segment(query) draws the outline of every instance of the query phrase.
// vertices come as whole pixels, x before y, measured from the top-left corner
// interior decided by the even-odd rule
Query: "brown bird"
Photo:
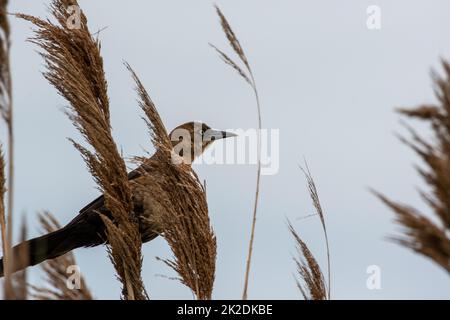
[[[14,272],[40,263],[46,260],[55,258],[77,248],[84,247],[92,247],[107,243],[104,224],[99,214],[103,214],[112,219],[112,215],[106,207],[104,201],[104,196],[102,195],[81,209],[76,217],[64,227],[54,232],[20,243],[13,248],[13,255],[18,259],[20,252],[24,252],[22,248],[27,248],[29,255],[27,265],[15,266]],[[177,157],[172,159],[189,165],[211,145],[213,141],[235,136],[233,133],[213,129],[201,122],[188,122],[177,127],[170,134],[174,153]],[[155,231],[155,227],[150,223],[152,214],[163,209],[158,202],[144,196],[145,192],[141,190],[145,185],[137,182],[142,178],[143,169],[150,175],[157,175],[159,172],[150,172],[146,165],[142,165],[129,173],[128,178],[132,192],[134,212],[139,219],[139,225],[142,241],[147,242],[152,240],[159,235]],[[4,276],[3,259],[0,259],[0,277]],[[158,160],[158,149],[150,159]]]

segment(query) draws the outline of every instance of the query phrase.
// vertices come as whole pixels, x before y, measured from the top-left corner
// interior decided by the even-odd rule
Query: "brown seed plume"
[[[155,212],[148,222],[154,225],[154,231],[164,237],[168,243],[174,255],[173,259],[160,259],[179,274],[179,281],[191,289],[197,299],[211,299],[215,276],[216,250],[216,239],[211,226],[209,217],[205,191],[197,176],[190,166],[182,163],[178,165],[172,161],[172,145],[166,130],[154,105],[144,87],[134,71],[127,65],[136,83],[136,90],[140,98],[139,104],[146,115],[146,120],[154,146],[157,150],[157,157],[149,159],[144,158],[136,159],[138,163],[145,167],[142,173],[144,177],[136,187],[141,192],[154,201],[154,206],[162,209],[153,211]]]
[[[53,0],[49,8],[56,22],[18,13],[17,16],[33,23],[36,27],[35,37],[29,40],[41,48],[46,67],[45,77],[71,105],[65,112],[93,150],[89,150],[78,143],[72,141],[83,157],[100,190],[104,194],[106,206],[113,215],[115,223],[102,216],[106,226],[111,259],[116,269],[118,277],[122,284],[122,295],[124,299],[146,299],[147,295],[141,277],[142,258],[141,253],[141,240],[131,198],[131,190],[128,182],[126,166],[113,139],[111,131],[109,103],[106,78],[104,73],[99,41],[92,36],[87,25],[87,18],[81,9],[68,11],[69,6],[79,7],[76,0]],[[74,24],[68,24],[78,10],[79,26],[74,28]]]
[[[325,239],[327,258],[328,289],[327,293],[328,293],[327,297],[331,300],[331,263],[329,243],[328,239],[328,235],[325,220],[325,216],[322,207],[317,189],[313,178],[308,166],[305,161],[305,168],[301,168],[306,178],[309,192],[312,202],[317,214],[320,219]]]
[[[296,247],[299,258],[294,258],[297,267],[297,271],[300,279],[297,280],[297,285],[305,300],[328,300],[327,289],[324,277],[319,265],[304,241],[303,241],[295,230],[290,222],[288,222],[288,228],[296,243]]]

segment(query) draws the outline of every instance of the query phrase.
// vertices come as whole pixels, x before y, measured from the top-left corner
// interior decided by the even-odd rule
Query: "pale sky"
[[[320,225],[317,218],[298,219],[313,212],[304,178],[298,166],[306,158],[315,179],[325,212],[331,247],[332,299],[450,298],[449,277],[444,271],[426,259],[385,240],[399,229],[392,224],[393,214],[367,190],[373,188],[427,212],[416,191],[424,185],[412,167],[419,161],[394,135],[404,131],[393,108],[435,101],[429,73],[431,67],[438,67],[439,57],[450,57],[449,20],[450,2],[444,1],[288,0],[218,0],[246,51],[253,68],[261,96],[263,128],[280,130],[280,166],[278,174],[262,177],[261,196],[249,293],[251,299],[301,299],[293,277],[295,247],[284,222],[289,218],[325,269],[325,247]],[[131,78],[122,62],[127,60],[139,74],[169,129],[189,120],[202,120],[217,128],[255,128],[257,121],[253,96],[243,81],[228,67],[223,64],[207,43],[213,43],[230,52],[211,2],[198,0],[130,1],[79,1],[87,14],[92,33],[99,30],[109,89],[114,136],[125,156],[143,155],[151,144],[139,112]],[[16,223],[26,214],[31,236],[38,236],[37,211],[49,210],[63,223],[69,222],[85,204],[99,194],[78,153],[66,139],[80,137],[61,111],[67,104],[42,77],[43,64],[34,46],[25,40],[32,35],[29,23],[12,18],[12,66],[14,86],[16,145]],[[218,255],[214,299],[237,299],[241,297],[253,202],[256,165],[197,165],[195,169],[208,186],[208,200],[212,223],[218,239]],[[161,237],[143,246],[144,259],[143,278],[150,296],[155,299],[191,299],[191,292],[179,283],[161,276],[174,276],[173,272],[154,257],[171,257],[170,249]],[[77,260],[96,298],[118,299],[120,287],[104,247],[75,250]],[[12,1],[10,10],[45,17],[48,1]],[[381,30],[368,30],[366,8],[375,4],[381,8]],[[368,290],[366,268],[375,264],[381,269],[381,290]],[[30,269],[32,283],[41,283],[41,272],[35,267]]]

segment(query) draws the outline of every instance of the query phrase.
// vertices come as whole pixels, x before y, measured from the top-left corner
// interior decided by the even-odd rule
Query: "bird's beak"
[[[211,141],[223,139],[231,137],[236,137],[237,135],[237,134],[225,131],[218,130],[214,129],[209,129],[205,134],[204,140]]]

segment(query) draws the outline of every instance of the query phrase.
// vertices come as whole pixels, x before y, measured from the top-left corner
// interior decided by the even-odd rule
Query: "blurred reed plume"
[[[156,156],[149,158],[138,158],[134,159],[141,165],[143,178],[138,182],[133,181],[138,189],[150,199],[156,202],[154,205],[163,209],[155,210],[149,222],[154,226],[155,232],[163,236],[170,246],[174,256],[172,260],[160,259],[171,268],[178,273],[180,282],[189,287],[197,299],[211,299],[215,277],[216,249],[216,239],[210,223],[205,191],[197,176],[190,165],[182,163],[176,163],[171,159],[174,155],[171,141],[155,106],[135,72],[127,65],[136,83],[136,90],[140,98],[139,104],[146,116],[145,120],[147,124],[154,147],[158,150]]]
[[[1,156],[1,197],[2,195],[0,210],[0,225],[3,256],[3,264],[0,269],[4,270],[5,278],[5,290],[4,294],[6,299],[13,298],[13,285],[11,277],[12,264],[12,257],[10,257],[12,238],[12,220],[14,191],[14,145],[13,122],[12,86],[10,64],[10,28],[7,13],[8,0],[0,0],[0,112],[2,119],[6,122],[8,145],[7,143],[8,172],[7,170],[8,177],[6,182],[4,153],[0,148]],[[7,210],[5,210],[4,199],[7,190]]]
[[[437,105],[426,104],[413,109],[398,109],[401,114],[410,118],[424,121],[429,124],[434,135],[433,139],[426,139],[422,137],[411,127],[407,127],[412,137],[410,140],[401,137],[401,141],[414,150],[423,162],[425,167],[416,167],[417,171],[424,180],[430,189],[430,192],[420,191],[420,195],[434,214],[434,219],[430,219],[413,207],[393,201],[379,193],[374,193],[396,214],[396,221],[402,228],[402,235],[390,237],[393,241],[427,257],[450,273],[450,63],[442,61],[444,76],[440,76],[433,72],[433,77],[435,84],[435,91],[438,101]]]
[[[45,282],[49,287],[42,287],[32,286],[32,295],[35,299],[42,300],[92,300],[93,298],[84,278],[80,273],[79,288],[70,289],[68,285],[70,268],[77,266],[74,254],[70,251],[69,253],[54,259],[44,262],[41,266],[45,274]],[[47,233],[58,230],[61,226],[53,215],[49,212],[45,212],[39,215],[39,221],[44,231]]]
[[[329,296],[327,290],[324,277],[319,265],[311,252],[304,241],[303,242],[291,223],[288,220],[288,228],[296,243],[296,247],[299,258],[294,258],[296,265],[299,279],[296,279],[297,285],[305,300],[327,300]]]
[[[141,277],[142,258],[141,251],[142,244],[137,219],[134,215],[130,188],[125,163],[120,154],[111,134],[110,114],[106,80],[103,68],[103,60],[100,53],[100,44],[98,39],[94,39],[89,30],[86,17],[75,0],[53,0],[50,6],[51,13],[56,20],[55,23],[25,14],[17,14],[17,16],[35,24],[35,37],[29,40],[41,48],[47,70],[43,75],[70,104],[66,114],[83,136],[93,150],[92,151],[71,140],[83,157],[100,190],[104,194],[106,206],[111,213],[115,223],[106,216],[101,215],[106,227],[110,257],[122,284],[122,298],[131,300],[148,298]],[[74,19],[79,23],[68,23]],[[73,6],[79,10],[69,10]]]
[[[248,60],[242,47],[239,41],[226,18],[218,6],[215,6],[223,30],[227,38],[232,49],[238,57],[244,68],[240,67],[235,61],[222,51],[212,44],[211,46],[216,50],[223,61],[237,71],[240,76],[250,85],[254,93],[256,101],[258,121],[258,129],[257,156],[258,162],[255,197],[249,245],[247,258],[243,292],[242,299],[246,300],[248,296],[248,285],[251,265],[255,232],[259,195],[261,171],[261,138],[260,133],[262,128],[261,111],[260,100],[254,76]]]

